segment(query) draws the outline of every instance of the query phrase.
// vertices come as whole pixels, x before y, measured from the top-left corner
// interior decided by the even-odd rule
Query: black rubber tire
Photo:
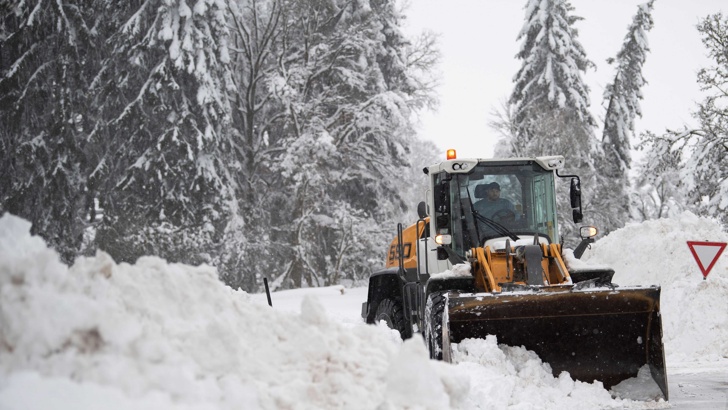
[[[398,301],[390,299],[383,299],[378,306],[375,315],[375,324],[382,320],[392,329],[397,330],[400,334],[400,336],[403,340],[409,337],[406,327],[406,323],[402,306],[402,304]]]
[[[443,360],[443,317],[447,300],[446,297],[446,292],[433,292],[428,297],[425,312],[425,321],[426,319],[425,334],[426,342],[429,349],[431,359]]]

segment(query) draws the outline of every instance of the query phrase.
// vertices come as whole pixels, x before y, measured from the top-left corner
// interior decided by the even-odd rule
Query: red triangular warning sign
[[[709,273],[726,247],[727,243],[708,242],[688,241],[687,243],[705,278]]]

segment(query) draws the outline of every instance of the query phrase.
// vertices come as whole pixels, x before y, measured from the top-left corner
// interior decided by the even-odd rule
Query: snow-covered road
[[[672,366],[668,365],[670,401],[674,409],[701,409],[728,410],[728,364],[715,365],[700,363],[692,365],[678,364]]]

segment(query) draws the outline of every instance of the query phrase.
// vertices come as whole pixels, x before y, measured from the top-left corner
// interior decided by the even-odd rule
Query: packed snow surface
[[[381,325],[366,325],[358,318],[367,288],[327,287],[273,293],[274,309],[267,306],[264,295],[250,295],[222,285],[213,267],[170,264],[156,257],[142,257],[133,265],[116,263],[102,251],[94,257],[81,259],[68,268],[40,238],[29,235],[30,223],[6,213],[0,221],[0,409],[448,409],[495,409],[670,408],[667,402],[615,399],[601,384],[573,381],[566,372],[555,378],[548,367],[532,351],[498,344],[495,337],[479,340],[466,340],[454,346],[455,365],[429,360],[424,344],[416,338],[401,342],[397,333]],[[625,285],[662,284],[662,313],[669,374],[670,363],[725,362],[728,358],[728,264],[722,256],[705,282],[685,242],[689,240],[728,241],[728,236],[716,222],[687,213],[677,218],[628,226],[596,242],[584,255],[583,262],[613,266],[616,282]],[[629,382],[636,386],[643,382],[639,377]]]

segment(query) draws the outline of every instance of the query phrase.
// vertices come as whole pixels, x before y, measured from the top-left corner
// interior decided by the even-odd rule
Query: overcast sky
[[[461,157],[490,157],[498,137],[488,125],[492,111],[508,98],[513,86],[512,80],[522,62],[514,58],[521,43],[516,39],[525,19],[525,0],[410,0],[404,30],[410,37],[427,29],[440,34],[441,66],[440,106],[437,112],[422,112],[418,131],[421,136],[434,142],[442,149],[455,148]],[[701,18],[728,8],[726,0],[656,0],[653,13],[654,27],[648,34],[651,49],[642,72],[649,84],[643,89],[643,117],[637,119],[636,134],[646,130],[661,133],[666,128],[679,128],[686,124],[696,124],[691,115],[702,95],[696,81],[696,72],[711,63],[696,28]],[[601,122],[605,111],[602,99],[604,88],[614,74],[613,67],[606,63],[607,58],[616,56],[637,8],[644,0],[572,0],[573,14],[585,18],[577,23],[578,37],[589,58],[598,68],[588,70],[584,78],[590,89],[592,114]]]

